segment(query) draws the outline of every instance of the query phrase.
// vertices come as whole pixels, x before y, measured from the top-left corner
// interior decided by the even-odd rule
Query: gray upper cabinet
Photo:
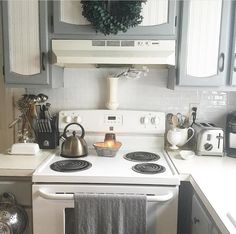
[[[236,3],[234,0],[234,21],[232,29],[233,28],[232,46],[231,61],[230,73],[231,77],[231,83],[229,83],[233,86],[236,86]]]
[[[49,50],[48,29],[48,1],[33,0],[9,0],[7,1],[2,1],[3,38],[4,50],[4,75],[6,84],[12,86],[32,87],[40,85],[47,87],[52,87],[52,69],[53,69],[49,63],[48,54]]]
[[[229,44],[228,40],[230,27],[229,25],[230,19],[230,11],[231,1],[223,0],[211,1],[213,0],[190,0],[188,1],[183,1],[182,10],[182,17],[181,21],[182,25],[180,32],[179,43],[179,51],[177,75],[177,84],[181,86],[218,86],[225,85],[227,75],[228,59],[228,48]]]
[[[138,36],[143,38],[147,37],[158,38],[156,37],[165,38],[172,38],[175,36],[176,28],[176,0],[148,0],[143,6],[142,14],[143,16],[143,20],[140,26],[130,29],[125,33],[120,33],[116,36],[112,34],[112,38],[125,36],[126,37]],[[54,34],[75,35],[88,35],[96,37],[104,37],[104,35],[96,32],[94,28],[90,24],[82,14],[82,8],[80,0],[53,0],[54,30]]]
[[[4,56],[5,83],[10,84],[16,84],[20,83],[27,84],[48,84],[49,82],[47,73],[49,69],[47,59],[48,46],[47,37],[48,30],[47,29],[47,8],[46,1],[32,1],[28,0],[20,1],[11,1],[2,1],[3,23]]]

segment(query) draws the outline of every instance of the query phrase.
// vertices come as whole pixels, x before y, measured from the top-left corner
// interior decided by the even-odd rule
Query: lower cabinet
[[[5,192],[13,194],[16,200],[16,203],[25,209],[26,212],[28,217],[27,226],[25,231],[24,234],[33,234],[32,225],[32,185],[31,178],[27,177],[15,177],[11,176],[13,177],[0,177],[0,197]],[[8,233],[8,229],[6,232],[3,229],[3,233],[0,224],[0,234],[4,233]],[[2,219],[3,213],[0,214],[0,219]]]
[[[191,234],[220,234],[220,233],[208,214],[205,210],[205,209],[201,203],[198,199],[196,195],[194,194],[192,198],[192,216],[191,214],[192,229]]]

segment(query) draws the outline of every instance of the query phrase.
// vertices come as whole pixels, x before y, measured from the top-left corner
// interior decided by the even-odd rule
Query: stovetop
[[[130,153],[130,151],[120,150],[115,157],[105,157],[97,156],[95,150],[89,150],[89,155],[85,157],[81,157],[77,159],[66,159],[60,156],[59,157],[59,153],[53,155],[37,169],[33,175],[33,182],[54,183],[88,183],[111,184],[132,184],[175,185],[179,185],[179,178],[177,174],[173,168],[165,152],[157,150],[150,152],[157,154],[160,158],[154,161],[147,162],[131,161],[124,158],[126,154]],[[59,161],[63,161],[66,160],[81,160],[89,162],[92,165],[87,169],[79,171],[65,172],[67,171],[61,172],[51,169],[51,165]],[[133,169],[136,165],[142,163],[147,163],[156,164],[160,167],[164,167],[164,171],[156,174],[152,173],[145,174],[137,172]],[[148,152],[150,151],[144,150]]]
[[[79,123],[85,128],[85,137],[89,150],[88,156],[75,159],[66,159],[60,156],[59,152],[53,155],[38,168],[33,175],[33,182],[46,183],[62,183],[109,184],[164,185],[178,185],[180,182],[177,174],[171,164],[170,160],[163,150],[164,145],[165,123],[165,113],[161,112],[122,110],[70,110],[66,111],[60,111],[59,116],[59,129],[61,134],[69,123]],[[116,133],[116,140],[121,142],[122,146],[115,157],[104,157],[98,156],[93,148],[93,144],[104,140],[104,133]],[[80,162],[84,170],[68,172],[68,171],[61,172],[57,170],[53,170],[51,165],[58,161],[64,160],[85,160],[90,167],[84,168],[85,162]],[[134,151],[139,151],[136,156],[141,159],[143,152],[148,152],[148,156],[152,161],[141,160],[131,161],[133,158],[128,155],[128,160],[123,157],[126,155]],[[76,163],[72,163],[68,162],[59,162],[62,165],[56,166],[57,169],[67,164],[74,169]],[[78,126],[75,124],[71,124],[69,131],[78,131]],[[149,173],[147,174],[143,173],[146,168]],[[143,165],[144,163],[151,163],[153,164]],[[157,160],[154,158],[157,153]],[[141,173],[137,171],[141,168]],[[140,162],[142,165],[137,166]],[[156,174],[156,170],[160,172]]]

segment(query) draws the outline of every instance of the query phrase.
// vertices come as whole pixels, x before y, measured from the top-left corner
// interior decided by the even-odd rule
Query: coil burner
[[[132,152],[125,155],[124,154],[124,158],[131,161],[140,162],[146,162],[155,161],[161,158],[160,157],[160,156],[156,154],[148,152],[138,151],[134,152]]]
[[[91,167],[93,165],[89,162],[84,160],[61,160],[63,161],[58,161],[50,165],[50,168],[55,171],[62,172],[72,172],[85,170]]]
[[[144,174],[156,174],[165,172],[166,168],[158,164],[150,163],[140,163],[142,164],[137,164],[132,167],[132,169],[136,172]]]

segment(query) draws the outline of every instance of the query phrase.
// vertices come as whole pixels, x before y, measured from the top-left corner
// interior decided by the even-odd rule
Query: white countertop
[[[226,233],[236,233],[236,226],[234,226],[227,215],[228,212],[235,213],[236,215],[236,188],[235,184],[236,176],[236,158],[224,157],[202,156],[195,156],[191,159],[185,160],[181,159],[178,152],[173,152],[169,151],[168,153],[183,181],[190,181],[194,188],[216,223],[223,234]]]
[[[20,176],[24,177],[27,176],[31,176],[35,169],[50,155],[51,155],[51,151],[47,151],[41,150],[38,154],[34,155],[18,155],[0,154],[0,176]]]

